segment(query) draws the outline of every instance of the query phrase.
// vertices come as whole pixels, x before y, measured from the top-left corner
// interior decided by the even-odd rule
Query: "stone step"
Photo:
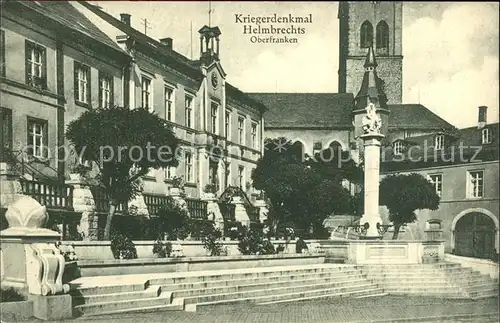
[[[448,269],[432,268],[415,268],[411,270],[401,270],[396,268],[390,269],[380,269],[380,270],[369,268],[361,269],[364,272],[370,273],[387,274],[396,274],[394,273],[403,274],[411,274],[416,275],[414,274],[430,275],[438,273],[450,275],[454,275],[462,273],[463,274],[475,274],[480,275],[480,273],[470,270],[466,270],[462,268],[452,268]]]
[[[480,274],[472,272],[471,273],[458,271],[453,273],[445,273],[440,271],[426,272],[383,272],[365,271],[361,271],[369,277],[380,277],[397,278],[401,277],[401,278],[405,277],[412,278],[431,278],[435,277],[446,278],[461,280],[468,277],[475,278],[484,278]]]
[[[317,264],[316,265],[283,266],[224,270],[181,272],[128,275],[107,276],[93,277],[85,277],[79,278],[70,282],[71,294],[76,296],[85,295],[106,294],[124,292],[144,291],[148,287],[152,285],[170,285],[174,284],[202,282],[218,280],[227,280],[247,278],[276,276],[277,275],[290,275],[305,274],[351,272],[354,270],[354,266],[350,265]]]
[[[479,285],[475,285],[464,287],[466,286],[460,286],[468,292],[471,293],[475,293],[485,291],[497,291],[497,293],[499,289],[498,285],[488,284],[477,284]]]
[[[190,304],[242,299],[253,299],[271,297],[277,297],[276,300],[286,298],[290,295],[299,294],[298,298],[304,296],[300,294],[309,293],[322,293],[320,292],[329,290],[341,292],[352,290],[361,290],[365,289],[376,288],[377,286],[371,283],[365,281],[351,284],[345,284],[340,287],[336,283],[318,284],[296,286],[272,288],[248,291],[242,291],[229,293],[225,293],[187,297],[184,298],[184,302],[185,306]]]
[[[230,280],[218,280],[197,282],[189,283],[171,284],[161,285],[163,291],[175,291],[189,289],[195,289],[228,286],[232,286],[272,282],[297,282],[308,279],[335,278],[333,279],[348,278],[352,279],[355,278],[361,279],[367,277],[356,270],[349,270],[347,271],[338,273],[336,272],[328,272],[299,274],[283,275],[276,275],[264,277],[256,277],[242,278]]]
[[[484,292],[476,294],[471,295],[469,294],[472,299],[475,300],[490,298],[498,298],[499,295],[498,290],[496,291]]]
[[[163,285],[161,286],[179,284],[194,283],[212,281],[226,281],[230,280],[254,278],[256,277],[265,278],[279,275],[284,276],[304,274],[331,273],[353,272],[354,266],[344,266],[327,265],[320,267],[315,267],[299,269],[281,269],[277,268],[273,270],[254,271],[256,270],[245,272],[223,273],[219,271],[213,271],[213,273],[207,272],[203,272],[203,274],[197,276],[191,275],[172,277],[163,277],[151,278],[148,282],[152,285]]]
[[[82,315],[95,315],[119,311],[124,311],[129,310],[135,308],[141,308],[155,306],[162,306],[170,305],[172,300],[171,293],[162,294],[157,297],[146,298],[138,299],[132,299],[116,301],[110,301],[87,304],[78,305],[74,307],[76,312]]]
[[[141,283],[128,283],[112,284],[97,286],[75,287],[70,291],[70,294],[77,297],[82,296],[86,296],[103,294],[107,295],[109,294],[128,293],[139,292],[137,293],[143,292],[149,287],[149,283],[146,281]]]
[[[262,291],[275,290],[279,288],[287,288],[298,289],[304,286],[315,288],[323,286],[336,287],[347,286],[365,283],[367,282],[364,278],[351,279],[336,277],[330,278],[312,279],[296,281],[274,282],[265,282],[254,284],[215,287],[198,289],[190,289],[174,291],[172,292],[174,298],[182,298],[205,295],[226,294],[240,292]]]
[[[169,304],[165,305],[160,305],[148,306],[128,308],[119,310],[101,311],[103,312],[87,313],[83,314],[85,317],[90,316],[105,315],[125,313],[146,313],[160,311],[183,311],[183,305],[177,304]],[[107,322],[106,320],[101,322]]]
[[[380,288],[371,289],[360,291],[354,291],[350,292],[329,294],[313,296],[303,297],[294,298],[281,300],[258,303],[258,305],[263,305],[285,303],[313,300],[324,299],[336,298],[343,297],[362,298],[375,297],[386,296],[387,294]]]
[[[445,291],[439,290],[429,290],[423,289],[419,290],[403,289],[393,288],[395,289],[388,289],[384,288],[384,292],[390,295],[408,295],[417,296],[434,297],[438,298],[461,299],[470,299],[470,297],[465,293],[455,290],[450,291],[446,290]]]
[[[151,286],[142,291],[123,292],[104,294],[73,296],[73,305],[100,303],[110,301],[134,300],[138,299],[158,297],[162,292],[161,287],[159,286]],[[166,295],[165,293],[162,294]]]
[[[426,264],[376,264],[360,265],[356,265],[357,268],[371,268],[379,270],[382,269],[388,268],[393,269],[393,268],[400,269],[424,268],[440,268],[438,269],[447,268],[466,268],[459,265],[461,264],[443,262],[442,263]]]
[[[185,305],[185,311],[196,311],[201,306],[217,305],[221,304],[248,303],[261,303],[263,304],[278,301],[283,301],[287,299],[294,301],[309,298],[307,299],[318,298],[330,298],[359,296],[371,294],[378,294],[383,293],[383,290],[368,284],[363,285],[339,288],[326,288],[309,290],[298,292],[292,292],[281,294],[277,294],[271,291],[266,295],[251,297],[253,296],[235,298],[206,301],[195,303],[189,303]]]

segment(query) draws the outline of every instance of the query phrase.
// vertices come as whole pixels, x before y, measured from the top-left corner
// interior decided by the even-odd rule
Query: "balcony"
[[[21,179],[20,180],[23,194],[32,197],[49,210],[64,210],[73,211],[73,187],[62,183],[56,183],[42,182],[31,180]]]

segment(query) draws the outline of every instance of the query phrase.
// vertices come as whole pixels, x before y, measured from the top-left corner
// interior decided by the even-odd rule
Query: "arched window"
[[[376,31],[376,45],[377,53],[380,55],[387,55],[389,50],[389,28],[388,24],[384,21],[382,20],[377,24]]]
[[[303,160],[305,153],[305,147],[303,143],[301,141],[297,140],[292,145],[291,153],[299,160]]]
[[[361,48],[368,48],[372,45],[373,39],[373,28],[372,24],[368,21],[364,21],[360,29],[360,44]]]

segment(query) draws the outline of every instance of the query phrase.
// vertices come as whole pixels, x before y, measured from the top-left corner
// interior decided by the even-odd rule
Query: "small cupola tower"
[[[210,27],[206,25],[199,30],[200,38],[200,61],[206,65],[210,65],[213,62],[219,60],[219,37],[222,33],[218,27]]]
[[[382,134],[387,134],[388,116],[390,112],[387,107],[387,99],[384,87],[384,81],[378,77],[376,69],[377,65],[373,46],[369,46],[364,65],[364,74],[359,91],[355,98],[355,107],[352,113],[355,127],[355,137],[357,137],[363,133],[361,124],[363,116],[366,114],[366,107],[371,104],[375,105],[376,111],[382,121],[381,130],[380,128]]]

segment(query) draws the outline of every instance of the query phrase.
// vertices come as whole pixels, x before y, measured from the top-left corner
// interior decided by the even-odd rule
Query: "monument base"
[[[418,264],[431,262],[439,262],[444,260],[444,241],[415,241],[393,240],[351,240],[348,242],[347,259],[347,263],[360,265],[373,264]]]

